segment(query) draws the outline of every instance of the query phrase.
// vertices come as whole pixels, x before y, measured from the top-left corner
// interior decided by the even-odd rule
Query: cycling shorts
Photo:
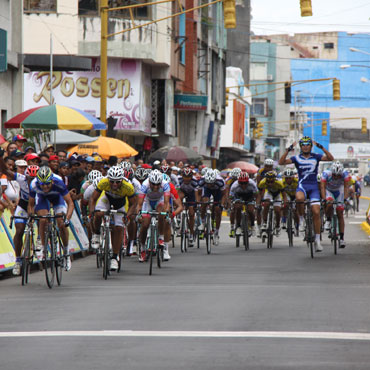
[[[17,205],[14,215],[16,217],[28,217],[28,214],[26,210],[19,205]],[[19,223],[26,224],[27,220],[25,219],[14,218],[14,222],[15,224]]]
[[[338,204],[337,207],[339,210],[344,209],[344,203],[343,205],[344,199],[344,187],[341,187],[339,190],[333,191],[326,189],[326,200],[331,201],[335,200]]]
[[[297,188],[297,192],[303,192],[305,196],[306,199],[310,199],[312,203],[316,203],[320,202],[320,193],[318,184],[299,184]]]
[[[105,194],[99,198],[97,203],[96,206],[96,211],[108,211],[111,207],[110,201],[109,200]],[[115,214],[113,215],[114,221],[114,225],[122,227],[123,225],[123,215],[121,214]],[[126,212],[126,208],[125,205],[124,205],[119,208],[113,208],[116,210],[122,212]]]
[[[50,206],[52,205],[55,214],[66,214],[67,210],[67,207],[63,197],[61,194],[54,195],[50,197],[50,196],[47,197],[42,194],[36,194],[35,203],[35,211],[44,210],[50,211]]]
[[[268,191],[266,191],[264,195],[264,197],[263,201],[269,200],[267,201],[273,201],[273,205],[276,206],[281,206],[282,202],[282,197],[280,192],[277,194],[273,194]]]
[[[204,186],[202,196],[206,198],[211,198],[211,196],[213,196],[213,200],[216,204],[217,203],[221,202],[223,195],[223,191],[219,189],[210,189]]]

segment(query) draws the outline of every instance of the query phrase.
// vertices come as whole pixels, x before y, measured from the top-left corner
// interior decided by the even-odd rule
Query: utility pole
[[[101,87],[100,110],[100,120],[106,124],[107,108],[107,66],[108,62],[107,53],[107,48],[108,20],[108,0],[101,0],[100,3],[101,27],[101,50],[100,63],[101,75],[100,79]],[[106,136],[106,129],[101,131],[102,136]]]

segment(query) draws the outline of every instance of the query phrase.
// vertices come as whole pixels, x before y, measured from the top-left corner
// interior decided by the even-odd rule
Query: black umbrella
[[[191,163],[197,162],[202,160],[202,156],[198,153],[191,149],[187,147],[181,146],[165,146],[152,153],[149,157],[149,161],[161,160],[165,159],[168,161],[172,161],[177,162],[181,161]]]

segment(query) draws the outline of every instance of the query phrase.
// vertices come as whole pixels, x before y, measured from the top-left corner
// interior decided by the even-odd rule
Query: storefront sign
[[[202,111],[207,109],[207,102],[208,98],[207,96],[191,95],[175,94],[174,99],[174,108],[180,110]]]
[[[107,117],[111,116],[117,119],[115,130],[132,130],[150,133],[151,106],[150,101],[150,90],[143,81],[147,80],[142,76],[149,74],[140,61],[130,60],[112,60],[108,62],[107,83]],[[25,74],[24,83],[25,87],[24,100],[24,110],[53,103],[78,108],[98,117],[100,116],[100,101],[101,89],[99,60],[93,59],[93,71],[85,72],[53,72],[52,87],[52,95],[50,91],[50,72],[34,72]],[[54,99],[51,103],[51,94]]]

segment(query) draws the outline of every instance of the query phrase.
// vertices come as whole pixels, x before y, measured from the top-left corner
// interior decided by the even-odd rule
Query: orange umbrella
[[[253,174],[257,172],[258,171],[258,167],[251,163],[243,161],[234,161],[236,162],[229,163],[227,166],[227,168],[239,168],[244,171],[245,171],[249,174]]]
[[[79,154],[86,154],[90,155],[96,151],[102,158],[107,159],[111,156],[116,156],[120,158],[126,158],[137,155],[138,153],[136,150],[126,143],[118,139],[101,136],[96,140],[88,143],[82,143],[78,145],[67,148],[71,153],[76,152]]]

